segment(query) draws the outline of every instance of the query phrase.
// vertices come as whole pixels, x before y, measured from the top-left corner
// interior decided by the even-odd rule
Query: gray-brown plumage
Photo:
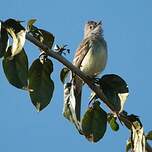
[[[103,33],[102,26],[101,22],[89,21],[85,24],[84,33],[84,38],[81,43],[77,50],[73,60],[73,64],[77,67],[87,75],[91,77],[95,77],[103,71],[106,65],[107,61],[107,47],[106,42],[103,37]],[[76,100],[75,107],[76,116],[78,121],[80,121],[80,117],[81,101],[81,95],[83,83],[83,81],[77,76],[73,78],[73,82],[75,95]]]

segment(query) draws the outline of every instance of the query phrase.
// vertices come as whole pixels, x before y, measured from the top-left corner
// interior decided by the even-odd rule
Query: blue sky
[[[83,27],[85,22],[91,19],[94,20],[102,20],[104,25],[104,36],[108,45],[108,64],[103,74],[110,73],[114,73],[119,75],[125,79],[129,85],[130,93],[129,97],[125,106],[125,110],[140,116],[140,118],[144,125],[145,131],[149,131],[152,127],[151,109],[152,105],[151,97],[152,73],[151,67],[152,63],[152,29],[151,31],[152,25],[152,0],[130,0],[126,1],[120,0],[113,1],[107,0],[92,0],[94,1],[80,0],[75,1],[67,0],[60,1],[58,0],[45,0],[41,1],[29,0],[6,0],[1,2],[1,8],[0,19],[4,20],[10,18],[14,18],[27,21],[32,18],[37,18],[37,26],[38,26],[52,32],[55,36],[55,43],[60,44],[67,44],[71,50],[71,54],[67,58],[71,60],[77,47],[83,36]],[[122,125],[117,133],[113,132],[108,128],[104,138],[96,144],[89,143],[84,137],[78,134],[73,126],[66,120],[62,117],[63,95],[63,87],[59,79],[59,73],[62,66],[57,62],[53,60],[55,70],[53,76],[55,83],[55,91],[53,99],[49,106],[40,113],[37,113],[35,109],[31,103],[27,92],[22,91],[15,88],[8,83],[3,73],[2,66],[0,62],[0,104],[0,151],[7,152],[30,152],[65,151],[73,151],[71,152],[84,151],[90,152],[94,151],[121,152],[125,151],[125,145],[126,141],[129,136],[129,131],[124,127]],[[30,63],[32,62],[32,58],[36,58],[39,54],[36,47],[27,42],[26,47],[25,47],[30,59]],[[83,97],[84,95],[84,102],[88,100],[89,90],[86,86]]]

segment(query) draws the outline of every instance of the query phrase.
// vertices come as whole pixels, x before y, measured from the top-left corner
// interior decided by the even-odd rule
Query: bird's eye
[[[93,29],[93,25],[90,25],[90,29]]]

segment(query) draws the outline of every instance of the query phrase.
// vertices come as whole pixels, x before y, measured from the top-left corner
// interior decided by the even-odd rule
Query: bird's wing
[[[79,128],[77,124],[79,124],[80,120],[81,106],[81,95],[83,82],[82,79],[81,80],[78,76],[74,76],[76,77],[73,77],[71,82],[72,82],[70,91],[70,95],[68,99],[68,104],[71,106],[69,107],[72,114],[71,117],[73,121],[77,128]],[[87,38],[83,40],[80,45],[76,51],[76,53],[74,57],[73,63],[76,67],[80,68],[81,66],[81,64],[83,60],[89,49],[89,43],[90,39]]]
[[[76,51],[76,53],[74,57],[73,63],[76,67],[80,68],[82,62],[84,58],[89,50],[90,46],[89,47],[90,42],[89,44],[90,39],[88,38],[87,38],[83,40],[80,45]]]

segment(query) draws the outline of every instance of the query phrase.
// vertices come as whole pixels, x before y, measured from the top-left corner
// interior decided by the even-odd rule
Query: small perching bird
[[[101,22],[89,21],[85,24],[84,33],[84,38],[81,43],[77,50],[75,56],[73,60],[73,64],[77,67],[83,72],[87,75],[91,77],[95,77],[103,71],[106,65],[107,61],[107,47],[106,42],[103,37],[103,31]],[[75,77],[73,81],[74,89],[75,87],[76,101],[76,108],[75,106],[76,116],[79,121],[80,119],[81,96],[83,81],[79,77]]]
[[[84,33],[84,37],[80,45],[76,51],[73,61],[73,64],[77,67],[88,76],[92,78],[94,78],[103,71],[106,65],[107,61],[107,47],[106,42],[103,37],[103,33],[102,24],[101,22],[89,21],[85,24]],[[75,95],[71,95],[70,99],[69,100],[72,108],[71,113],[75,113],[73,115],[73,119],[76,119],[75,122],[80,122],[81,104],[81,97],[82,87],[84,83],[83,80],[76,75],[74,75],[72,79],[72,84],[71,89],[69,94],[73,93]]]

